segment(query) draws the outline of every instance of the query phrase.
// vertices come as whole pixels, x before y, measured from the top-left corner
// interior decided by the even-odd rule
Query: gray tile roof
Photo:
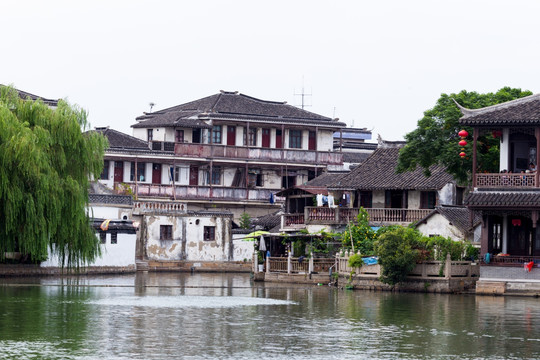
[[[487,107],[479,109],[467,109],[460,106],[463,117],[459,120],[460,124],[472,126],[508,126],[531,125],[540,125],[540,94],[534,94],[526,97]]]
[[[283,102],[265,101],[235,92],[222,92],[201,99],[143,115],[136,119],[139,123],[131,126],[141,128],[154,126],[188,126],[191,122],[195,128],[203,125],[199,119],[228,120],[245,120],[271,122],[282,122],[303,124],[314,123],[339,128],[347,126],[333,119],[294,107]]]
[[[109,149],[135,149],[148,150],[149,148],[148,142],[145,141],[110,128],[96,128],[95,130],[91,130],[102,134],[108,139],[109,143]]]
[[[473,228],[481,222],[481,218],[479,214],[473,211],[473,222],[471,225],[471,211],[467,207],[463,206],[440,206],[435,208],[433,212],[417,223],[417,225],[424,223],[432,216],[435,214],[439,214],[448,220],[450,224],[454,226],[464,233],[470,232]]]
[[[346,163],[360,164],[367,160],[371,154],[371,153],[350,152],[342,152],[343,156],[343,162]]]
[[[104,204],[127,205],[132,205],[133,201],[132,197],[128,195],[119,195],[99,194],[89,194],[89,204]]]
[[[330,172],[326,172],[309,181],[304,185],[307,187],[326,187],[335,184],[343,177],[349,174],[349,172],[341,173]]]
[[[116,220],[114,219],[109,222],[108,226],[107,231],[110,232],[126,233],[135,234],[137,230],[134,226],[132,220]],[[92,220],[92,226],[96,231],[102,232],[100,226],[106,219],[94,218]]]
[[[252,219],[251,224],[253,226],[262,228],[262,229],[267,231],[277,226],[281,226],[281,215],[278,215],[278,211],[271,214],[269,214]]]
[[[389,148],[379,148],[372,153],[370,157],[348,174],[341,178],[334,184],[327,186],[332,189],[387,190],[439,190],[449,183],[454,182],[453,177],[445,171],[444,167],[434,166],[430,168],[432,176],[426,177],[423,173],[423,169],[419,167],[413,171],[406,172],[398,174],[395,170],[396,169],[400,147],[391,147]]]
[[[507,191],[474,191],[468,195],[464,202],[467,205],[472,208],[540,208],[540,191]]]
[[[34,101],[39,99],[40,100],[46,105],[55,107],[58,106],[58,101],[60,100],[49,99],[36,95],[20,90],[16,89],[15,89],[14,90],[18,92],[19,97],[24,100],[28,99],[28,98]],[[4,85],[0,84],[0,88],[3,87],[7,87]]]

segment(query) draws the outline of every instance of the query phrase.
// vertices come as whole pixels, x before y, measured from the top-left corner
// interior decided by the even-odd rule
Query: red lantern
[[[460,138],[465,138],[469,135],[467,131],[465,130],[461,130],[458,134],[458,136],[462,137]]]
[[[462,158],[464,158],[466,155],[466,153],[464,152],[462,152],[458,155]]]
[[[460,146],[463,147],[467,145],[467,142],[465,140],[461,140],[459,143]]]

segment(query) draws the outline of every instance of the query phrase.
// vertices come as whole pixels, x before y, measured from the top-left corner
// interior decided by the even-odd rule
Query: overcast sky
[[[46,98],[63,98],[86,109],[92,126],[107,126],[129,134],[136,117],[149,110],[149,103],[154,102],[156,110],[184,103],[217,93],[221,90],[236,91],[264,100],[285,101],[293,105],[300,105],[303,85],[307,110],[326,116],[336,117],[350,125],[372,129],[374,141],[378,134],[389,140],[398,140],[415,128],[424,111],[434,106],[441,93],[467,91],[490,92],[507,85],[538,92],[540,83],[540,1],[440,1],[434,0],[310,1],[203,1],[70,1],[0,0],[0,20],[2,36],[0,62],[0,82]]]

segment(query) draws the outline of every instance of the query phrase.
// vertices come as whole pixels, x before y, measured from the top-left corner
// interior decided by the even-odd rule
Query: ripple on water
[[[265,298],[245,297],[197,296],[146,296],[142,297],[132,296],[122,296],[120,297],[111,297],[95,300],[88,301],[87,303],[103,306],[119,306],[159,308],[223,308],[253,306],[288,305],[298,305],[292,301]]]

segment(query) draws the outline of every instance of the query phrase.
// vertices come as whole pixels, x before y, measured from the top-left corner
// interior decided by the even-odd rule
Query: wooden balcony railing
[[[486,174],[482,173],[480,174],[476,174],[476,187],[485,188],[518,188],[523,187],[525,188],[538,187],[537,177],[535,173],[521,173],[517,174],[509,173],[504,173]]]
[[[126,185],[131,189],[132,193],[138,196],[149,197],[158,197],[181,200],[206,200],[210,199],[215,200],[252,201],[269,201],[271,194],[280,191],[280,189],[251,189],[227,187],[194,186],[180,185],[162,185],[139,183],[136,185],[132,183]],[[284,198],[273,196],[276,203],[284,202]]]
[[[179,156],[199,158],[212,158],[252,160],[275,162],[282,162],[302,164],[325,164],[340,165],[343,161],[343,157],[342,153],[336,152],[313,151],[296,149],[287,149],[265,148],[205,144],[175,143],[175,154]]]
[[[287,227],[294,227],[298,225],[304,225],[305,221],[304,220],[304,214],[283,214],[284,220],[284,225]]]
[[[334,208],[322,207],[305,207],[304,219],[306,224],[345,224],[351,221],[355,221],[359,212],[359,208],[348,208],[338,207]],[[371,222],[392,223],[411,223],[420,220],[431,213],[432,209],[408,209],[386,208],[366,208]]]

